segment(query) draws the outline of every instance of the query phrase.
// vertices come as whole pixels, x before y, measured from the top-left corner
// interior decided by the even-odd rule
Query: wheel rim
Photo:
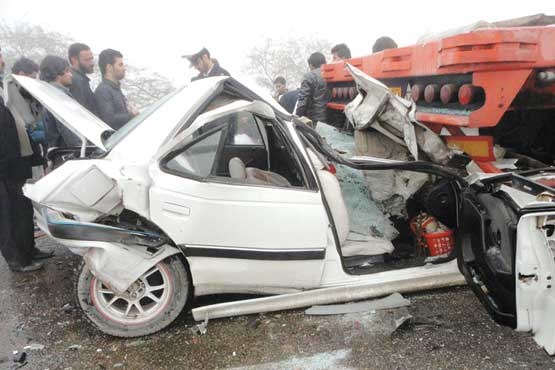
[[[171,300],[172,281],[166,267],[160,263],[149,270],[140,277],[122,294],[117,294],[93,275],[91,282],[91,296],[94,305],[101,315],[109,320],[128,325],[135,325],[147,322],[158,316],[164,309]]]

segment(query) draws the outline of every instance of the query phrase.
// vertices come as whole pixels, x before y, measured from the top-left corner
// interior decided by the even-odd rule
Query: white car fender
[[[92,274],[117,294],[122,294],[142,275],[161,261],[173,255],[180,254],[180,249],[166,244],[158,249],[156,253],[152,254],[147,251],[147,247],[138,245],[129,246],[110,243],[103,243],[102,247],[91,247],[84,253],[83,257],[84,261],[89,268]]]

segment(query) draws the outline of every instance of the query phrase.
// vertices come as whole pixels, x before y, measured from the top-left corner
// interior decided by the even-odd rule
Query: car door
[[[301,158],[294,153],[293,144],[285,130],[272,114],[261,117],[254,103],[240,102],[200,115],[189,128],[179,135],[151,168],[150,211],[152,220],[163,229],[186,254],[191,270],[196,294],[231,292],[281,292],[318,286],[321,278],[326,247],[329,222],[319,191],[307,181],[295,182],[292,178],[290,186],[277,186],[254,179],[240,179],[230,177],[228,168],[231,158],[237,158],[248,168],[265,171],[272,160],[271,149],[262,120],[272,128],[272,135],[282,139],[281,148],[288,148],[292,166],[302,171]],[[276,163],[272,168],[280,168]]]
[[[522,178],[526,184],[518,189],[503,184],[498,190],[478,193],[468,191],[464,197],[458,244],[459,250],[459,267],[471,288],[496,322],[513,328],[518,331],[531,332],[536,342],[551,355],[555,354],[555,294],[553,284],[555,273],[555,206],[550,202],[537,202],[541,190],[532,181]],[[551,189],[551,198],[555,194]]]
[[[520,331],[532,333],[536,342],[551,355],[555,355],[555,295],[553,281],[555,274],[555,189],[542,183],[553,184],[555,169],[541,170],[539,175],[529,178],[515,174],[508,173],[489,178],[483,178],[476,184],[469,184],[447,168],[420,161],[405,162],[367,157],[356,157],[349,160],[340,157],[313,130],[298,124],[297,129],[319,152],[341,164],[362,170],[377,170],[394,169],[424,172],[452,179],[458,200],[457,210],[458,226],[456,233],[458,266],[475,294],[496,322]]]

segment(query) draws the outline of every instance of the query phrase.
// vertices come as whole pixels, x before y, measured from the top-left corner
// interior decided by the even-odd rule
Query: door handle
[[[518,279],[523,282],[525,283],[529,283],[532,281],[536,281],[538,280],[538,276],[535,274],[523,274],[519,272],[518,275]]]
[[[170,213],[179,215],[180,216],[190,216],[190,208],[188,207],[173,203],[165,202],[164,202],[162,206],[162,210]]]

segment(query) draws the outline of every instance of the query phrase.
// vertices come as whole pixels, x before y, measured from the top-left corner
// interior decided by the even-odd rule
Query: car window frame
[[[175,176],[205,183],[210,182],[215,183],[254,187],[259,187],[289,190],[315,191],[308,178],[305,167],[302,163],[302,160],[294,142],[288,136],[281,124],[277,118],[272,120],[249,113],[254,116],[255,120],[260,120],[261,122],[270,121],[275,129],[279,132],[280,138],[284,141],[292,155],[295,164],[302,173],[304,185],[287,187],[261,184],[256,184],[245,182],[228,177],[214,175],[214,170],[219,162],[226,141],[230,132],[229,125],[229,121],[225,119],[226,116],[220,117],[213,121],[208,122],[196,131],[200,130],[211,123],[219,120],[224,121],[217,126],[195,138],[183,146],[169,153],[160,160],[159,165],[160,169],[164,172]],[[222,131],[219,144],[209,176],[200,176],[192,173],[173,170],[167,166],[168,162],[184,152],[194,145],[220,130]],[[259,133],[264,141],[259,127],[257,127]],[[269,150],[264,142],[264,149]],[[235,114],[238,112],[230,112],[229,115]],[[188,137],[195,136],[195,132]]]
[[[206,182],[204,180],[210,177],[214,167],[214,163],[216,163],[220,148],[227,132],[227,128],[226,128],[224,123],[204,133],[192,140],[184,146],[177,150],[171,152],[163,158],[160,162],[160,169],[164,172],[180,177],[202,182]],[[210,175],[206,176],[200,176],[191,172],[178,171],[168,167],[168,163],[173,159],[189,149],[189,148],[212,135],[217,133],[219,131],[225,131],[220,136],[220,141],[218,144],[218,148],[215,155],[215,159],[210,170]]]
[[[246,147],[262,147],[266,148],[267,145],[265,141],[259,126],[258,121],[260,118],[255,114],[251,112],[247,111],[234,112],[238,115],[241,113],[245,113],[250,114],[253,119],[255,128],[258,135],[259,143],[245,144],[227,143],[223,144],[227,146]],[[235,127],[230,127],[228,138],[232,138],[234,139],[238,132],[239,124],[239,120],[234,120],[231,124]]]
[[[271,120],[263,117],[256,117],[256,119],[261,121],[264,126],[266,121],[271,121],[272,125],[280,137],[287,147],[296,165],[302,174],[304,185],[302,189],[313,191],[318,191],[319,188],[310,171],[311,164],[306,162],[300,150],[290,136],[284,123],[277,118]],[[294,187],[299,189],[302,187]],[[267,149],[269,153],[269,148],[267,148]]]

